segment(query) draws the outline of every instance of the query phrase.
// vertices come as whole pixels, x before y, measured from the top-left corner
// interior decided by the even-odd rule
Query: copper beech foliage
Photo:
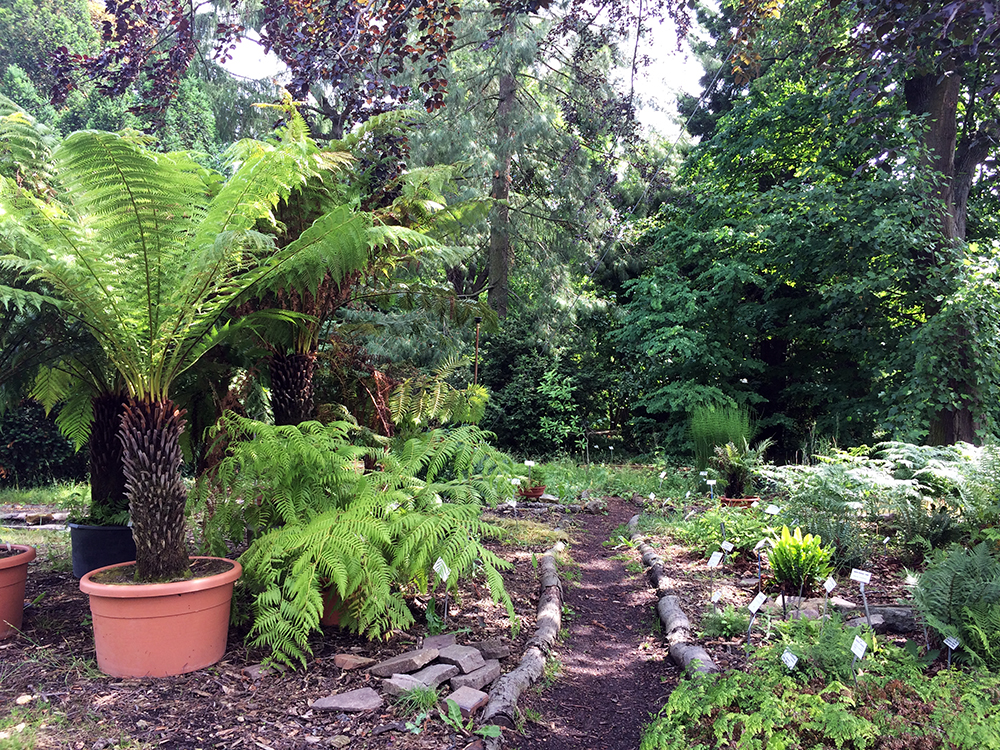
[[[276,54],[289,68],[291,80],[287,87],[292,95],[303,100],[319,84],[332,94],[330,102],[320,100],[319,110],[333,120],[335,130],[389,109],[410,98],[410,87],[398,83],[399,74],[412,64],[419,72],[417,86],[425,108],[431,112],[443,106],[446,85],[444,62],[455,41],[455,25],[460,17],[458,0],[263,0],[258,17],[261,43],[265,50]],[[115,97],[141,82],[142,111],[154,115],[165,112],[197,51],[194,17],[199,7],[185,0],[108,0],[101,29],[104,47],[97,55],[82,55],[61,46],[54,52],[50,65],[55,78],[52,101],[59,104],[84,80],[92,80],[102,94]],[[237,1],[216,27],[215,57],[225,62],[245,31]],[[504,18],[513,14],[531,13],[548,6],[550,0],[496,0],[495,14]]]

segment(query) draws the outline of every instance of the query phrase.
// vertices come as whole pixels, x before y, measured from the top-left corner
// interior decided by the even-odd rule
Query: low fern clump
[[[932,676],[925,675],[918,660],[907,651],[888,642],[870,646],[855,682],[850,644],[857,631],[832,620],[825,625],[807,622],[772,645],[756,650],[747,669],[680,682],[659,714],[644,730],[639,750],[708,750],[712,748],[744,750],[841,749],[950,747],[966,750],[1000,746],[1000,728],[994,709],[1000,699],[1000,676],[945,669]],[[787,648],[800,657],[794,669],[787,668],[779,656]],[[831,662],[825,666],[815,662],[819,659]],[[838,668],[829,669],[835,659]]]
[[[809,590],[820,580],[832,573],[831,559],[832,551],[822,546],[822,538],[807,533],[804,537],[801,529],[796,526],[795,533],[790,533],[788,527],[784,525],[780,536],[769,540],[771,548],[768,558],[777,581],[784,586],[790,586],[799,591]]]
[[[517,622],[499,570],[509,565],[480,544],[501,532],[480,519],[481,506],[509,491],[510,460],[486,444],[484,432],[473,426],[431,430],[397,444],[374,448],[355,445],[351,440],[354,424],[306,422],[297,426],[273,426],[230,414],[225,417],[226,431],[232,441],[230,453],[200,490],[208,505],[206,544],[216,555],[250,543],[239,559],[245,570],[241,585],[249,599],[253,623],[249,635],[251,645],[269,648],[274,659],[292,665],[306,662],[309,634],[319,628],[324,589],[334,589],[347,607],[341,624],[375,639],[414,622],[403,593],[425,591],[436,580],[433,566],[440,557],[451,571],[447,584],[452,588],[461,577],[481,573],[494,599],[505,604],[512,623]]]
[[[944,637],[953,636],[959,638],[963,647],[956,656],[995,669],[1000,668],[1000,558],[984,542],[969,550],[956,545],[939,554],[919,577],[914,592],[914,601],[929,626]]]

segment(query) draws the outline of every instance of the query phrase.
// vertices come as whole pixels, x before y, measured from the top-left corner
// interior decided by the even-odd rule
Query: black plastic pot
[[[72,551],[73,575],[78,578],[95,569],[109,565],[136,560],[136,549],[131,528],[127,526],[99,526],[69,523]]]

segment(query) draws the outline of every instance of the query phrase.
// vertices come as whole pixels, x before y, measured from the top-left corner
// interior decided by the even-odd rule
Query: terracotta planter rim
[[[206,556],[191,556],[189,560],[213,560],[226,562],[232,566],[229,570],[207,576],[180,581],[140,584],[104,584],[93,581],[92,576],[111,569],[134,566],[135,561],[105,566],[89,572],[80,578],[80,590],[84,593],[109,598],[132,599],[167,596],[211,589],[236,581],[242,575],[242,568],[239,562],[225,558]]]
[[[19,554],[0,558],[0,567],[5,569],[22,565],[26,565],[36,558],[37,554],[36,548],[30,545],[10,544],[11,549],[21,550]],[[0,544],[0,549],[6,549],[7,543]]]

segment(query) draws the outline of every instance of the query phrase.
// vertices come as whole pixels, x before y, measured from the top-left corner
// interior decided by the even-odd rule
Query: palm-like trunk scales
[[[123,462],[137,554],[136,579],[146,581],[173,579],[189,575],[189,561],[185,538],[185,518],[186,492],[180,472],[182,461],[180,438],[185,423],[182,412],[169,399],[159,402],[132,401],[127,405],[122,422]]]
[[[315,354],[292,353],[294,354],[276,354],[272,356],[269,363],[271,380],[271,403],[275,425],[296,425],[315,418],[315,410],[313,380],[316,358]]]

